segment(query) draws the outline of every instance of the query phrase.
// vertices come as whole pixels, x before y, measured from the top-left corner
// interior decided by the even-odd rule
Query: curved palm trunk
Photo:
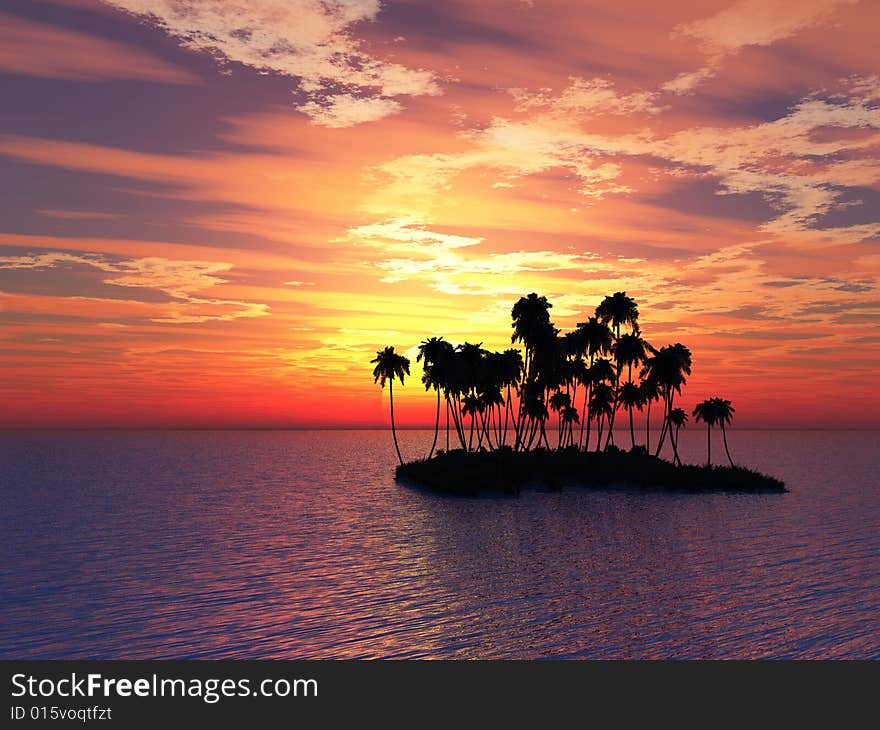
[[[725,451],[731,466],[734,466],[728,447],[726,436],[726,433],[724,421],[722,419],[721,424],[721,428],[723,437],[723,441],[725,449]]]
[[[629,422],[631,437],[632,448],[634,451],[635,447],[634,425],[633,418],[633,411],[632,407],[629,407]]]
[[[669,430],[669,414],[672,409],[672,396],[666,395],[664,402],[664,406],[663,423],[660,434],[657,447],[655,452],[655,456],[659,456],[661,450],[668,432]]]
[[[677,447],[678,443],[678,434],[679,430],[677,426],[674,432],[670,430],[669,435],[670,442],[673,449],[674,463],[680,467],[682,464],[678,451]]]
[[[449,453],[449,425],[450,407],[449,400],[447,394],[446,398],[446,452]]]
[[[436,405],[435,426],[433,442],[427,458],[430,459],[432,456],[436,447],[439,431],[440,403],[440,392],[438,387],[437,390],[437,400]]]
[[[394,444],[399,460],[400,464],[403,465],[403,461],[399,447],[396,432],[393,401],[393,379],[389,379],[389,397],[390,403],[391,425]]]
[[[650,443],[651,409],[652,399],[649,398],[647,404],[646,429],[646,451],[650,454]]]

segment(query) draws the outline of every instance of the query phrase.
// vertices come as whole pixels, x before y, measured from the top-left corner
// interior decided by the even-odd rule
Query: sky
[[[604,295],[623,290],[639,302],[643,335],[656,346],[681,341],[693,351],[694,365],[682,405],[718,394],[733,401],[739,427],[880,427],[880,291],[880,56],[877,49],[880,3],[867,0],[733,0],[688,2],[562,0],[0,0],[0,427],[244,427],[377,426],[388,422],[387,392],[374,385],[369,360],[386,344],[413,357],[413,375],[394,396],[400,426],[430,424],[434,400],[420,384],[414,347],[429,335],[499,349],[510,346],[510,307],[532,290],[548,297],[556,325],[565,330],[586,319]]]

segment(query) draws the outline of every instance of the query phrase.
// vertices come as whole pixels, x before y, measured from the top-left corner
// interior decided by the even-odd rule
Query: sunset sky
[[[622,289],[639,302],[645,338],[657,345],[683,341],[695,356],[683,405],[717,394],[734,401],[739,426],[880,426],[880,292],[880,3],[869,0],[723,0],[719,2],[555,0],[0,0],[0,361],[3,367],[0,427],[383,425],[388,399],[372,381],[369,359],[386,344],[413,355],[413,379],[395,393],[402,426],[431,423],[434,403],[419,382],[413,347],[430,334],[498,349],[510,345],[510,307],[519,296],[535,290],[551,299],[555,324],[565,330],[584,320],[603,296]]]

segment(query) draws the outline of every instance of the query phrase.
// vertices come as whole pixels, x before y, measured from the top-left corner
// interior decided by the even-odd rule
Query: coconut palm
[[[612,345],[612,333],[609,327],[595,316],[588,318],[587,322],[578,323],[577,330],[585,344],[582,356],[585,354],[589,358],[588,373],[592,368],[596,357],[608,353]],[[582,384],[585,388],[583,404],[583,410],[585,417],[581,422],[581,427],[579,437],[579,447],[584,440],[584,421],[586,421],[586,427],[587,431],[585,444],[589,442],[589,434],[591,415],[588,409],[592,388],[593,380],[587,376]]]
[[[614,331],[616,339],[620,337],[620,326],[629,323],[636,333],[638,329],[638,320],[639,314],[636,302],[624,292],[616,292],[610,296],[606,296],[596,309],[596,316],[602,322],[611,326]]]
[[[453,349],[451,344],[447,342],[441,337],[432,337],[423,341],[418,347],[417,362],[423,360],[423,381],[426,391],[433,387],[436,392],[436,402],[435,425],[433,441],[427,458],[430,459],[436,447],[438,437],[441,399],[441,390],[445,384],[445,376],[448,370],[448,359]],[[447,450],[448,448],[448,410],[447,412]]]
[[[511,348],[504,351],[500,363],[500,377],[502,384],[507,390],[504,425],[501,444],[506,443],[509,420],[512,416],[514,420],[514,431],[518,432],[518,422],[512,407],[512,388],[518,384],[523,374],[523,361],[521,351]]]
[[[697,404],[694,409],[693,414],[697,422],[701,421],[707,423],[707,465],[711,466],[711,431],[717,420],[717,409],[713,399],[707,399]]]
[[[549,398],[549,403],[550,409],[558,413],[558,438],[557,449],[561,448],[563,439],[564,431],[562,418],[564,410],[571,407],[571,399],[568,393],[557,391]]]
[[[614,398],[614,392],[612,387],[604,382],[599,382],[594,384],[590,402],[590,413],[597,419],[597,436],[596,451],[600,452],[602,436],[605,421],[611,416]]]
[[[625,333],[619,336],[613,346],[613,356],[616,364],[615,379],[615,399],[606,447],[613,441],[613,431],[616,413],[618,409],[621,389],[620,380],[623,368],[628,367],[628,382],[632,383],[632,365],[640,365],[645,361],[647,344],[637,331],[632,333]],[[638,314],[636,309],[636,319]]]
[[[562,426],[564,433],[566,428],[568,432],[568,443],[570,446],[573,442],[573,426],[580,420],[577,408],[573,406],[565,406],[562,411]]]
[[[646,450],[650,453],[651,407],[653,402],[657,401],[660,397],[658,387],[656,381],[650,378],[640,381],[640,388],[642,392],[642,397],[643,401],[646,405],[646,438],[645,442]]]
[[[511,338],[511,343],[522,342],[526,349],[526,358],[527,378],[531,373],[527,371],[531,364],[530,359],[539,338],[549,324],[549,310],[552,306],[543,295],[539,297],[536,293],[532,293],[525,297],[520,298],[514,305],[511,311],[513,334]]]
[[[621,386],[618,396],[619,403],[628,411],[629,417],[629,423],[632,449],[635,449],[635,442],[633,416],[633,409],[641,410],[643,406],[643,396],[640,387],[631,381],[628,381]]]
[[[495,383],[489,383],[484,386],[480,392],[479,396],[484,408],[484,413],[481,415],[483,419],[483,431],[490,450],[494,449],[490,436],[493,419],[495,422],[495,428],[496,438],[499,448],[501,444],[500,417],[498,414],[505,402],[500,387]],[[487,411],[488,415],[484,415]]]
[[[716,418],[717,422],[720,423],[721,427],[725,451],[731,466],[734,466],[727,444],[725,424],[731,423],[735,410],[732,406],[730,401],[717,397],[711,399],[714,405]]]
[[[682,388],[691,372],[691,354],[689,349],[680,343],[657,348],[647,344],[647,349],[652,354],[647,357],[641,374],[643,378],[652,380],[656,383],[664,403],[664,416],[663,425],[655,455],[659,455],[669,428],[669,414],[673,409],[674,398],[676,393],[680,393]],[[678,460],[675,442],[670,438],[676,460]]]
[[[401,465],[403,461],[400,451],[396,434],[393,400],[393,382],[395,378],[399,379],[403,386],[405,375],[409,375],[409,359],[396,353],[393,347],[386,347],[382,350],[377,352],[377,357],[370,361],[376,365],[373,371],[374,383],[378,382],[383,389],[387,379],[389,386],[389,396],[392,432],[395,449]]]
[[[687,413],[681,408],[673,408],[669,415],[669,421],[672,427],[674,427],[674,434],[671,434],[670,438],[674,440],[676,456],[678,452],[677,447],[679,442],[678,438],[680,429],[685,425],[688,419]],[[680,458],[677,458],[676,463],[681,464]]]

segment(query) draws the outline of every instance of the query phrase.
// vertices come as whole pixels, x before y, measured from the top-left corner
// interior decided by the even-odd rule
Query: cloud
[[[597,201],[607,195],[637,192],[624,176],[626,164],[639,158],[666,160],[665,168],[655,168],[657,176],[716,178],[720,195],[758,194],[780,213],[760,226],[764,232],[785,236],[794,235],[808,245],[841,245],[880,236],[880,221],[822,227],[822,218],[831,212],[850,208],[858,211],[858,204],[846,199],[847,191],[859,187],[872,188],[880,181],[880,163],[875,154],[880,141],[880,109],[873,102],[877,89],[874,77],[843,79],[838,89],[800,99],[784,116],[761,124],[723,127],[695,126],[662,136],[648,130],[627,134],[595,134],[579,120],[565,115],[540,115],[522,120],[497,117],[486,125],[461,132],[459,136],[473,146],[460,152],[408,155],[383,163],[372,171],[386,177],[386,196],[400,204],[449,191],[456,177],[469,170],[489,170],[503,177],[488,184],[493,188],[511,187],[517,179],[557,168],[567,169],[577,179],[578,193]],[[542,94],[540,104],[553,109],[560,98]]]
[[[348,94],[333,95],[321,101],[311,101],[296,108],[308,115],[315,124],[331,128],[344,128],[367,122],[376,121],[400,111],[403,107],[396,100],[380,97],[359,97]]]
[[[37,77],[93,82],[121,79],[127,79],[175,84],[192,84],[198,82],[198,78],[189,72],[151,55],[135,47],[68,29],[28,20],[0,11],[0,71]]]
[[[348,232],[348,239],[361,239],[367,241],[392,241],[396,243],[409,243],[432,246],[443,249],[459,248],[477,245],[482,242],[483,238],[440,233],[426,229],[425,224],[415,219],[390,219],[376,223],[351,228]]]
[[[69,210],[56,209],[36,209],[34,212],[41,216],[53,219],[66,220],[114,220],[120,218],[120,214],[95,211]]]
[[[709,17],[679,25],[673,31],[673,37],[688,37],[696,39],[701,49],[708,57],[706,66],[695,71],[682,73],[661,87],[667,92],[684,93],[691,91],[700,83],[714,76],[725,58],[748,46],[766,46],[826,21],[840,6],[855,4],[859,0],[801,0],[794,2],[787,0],[740,0],[729,7]]]
[[[166,293],[175,300],[162,306],[165,310],[161,316],[153,317],[151,321],[163,323],[196,323],[208,321],[226,321],[243,317],[268,315],[268,305],[240,301],[197,297],[198,292],[227,282],[218,275],[231,269],[231,264],[217,262],[172,260],[156,257],[111,260],[100,255],[82,255],[58,252],[6,257],[0,257],[0,269],[51,269],[66,265],[85,265],[108,274],[103,280],[105,284],[125,287],[154,289]]]
[[[554,115],[569,117],[575,115],[583,117],[602,115],[656,114],[663,110],[656,102],[657,93],[645,91],[623,94],[616,91],[612,82],[602,78],[585,79],[578,77],[569,77],[570,85],[558,95],[554,96],[549,88],[542,89],[536,93],[531,93],[524,89],[516,88],[508,90],[517,102],[517,111],[528,111],[536,109],[542,109]]]
[[[358,24],[375,20],[381,8],[380,0],[250,0],[246,3],[235,0],[214,0],[210,3],[191,0],[103,0],[107,4],[144,18],[176,39],[186,48],[210,53],[222,61],[239,63],[264,73],[272,73],[296,79],[310,100],[296,108],[310,116],[316,124],[333,127],[343,127],[374,120],[398,112],[401,107],[392,97],[440,94],[436,78],[430,71],[410,68],[371,56],[353,33]]]

